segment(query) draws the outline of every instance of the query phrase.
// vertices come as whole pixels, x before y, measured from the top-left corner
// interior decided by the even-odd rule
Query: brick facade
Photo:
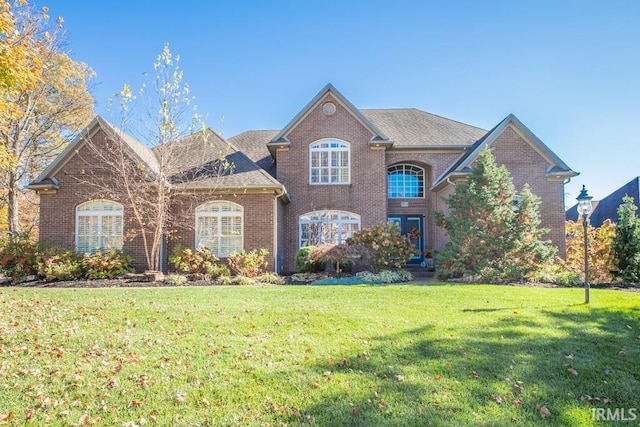
[[[249,169],[262,171],[262,183],[271,179],[287,193],[250,183],[243,189],[224,187],[182,195],[176,199],[173,211],[177,220],[169,226],[164,262],[174,246],[193,247],[195,243],[195,207],[210,200],[231,201],[243,206],[243,249],[248,250],[264,248],[269,250],[269,267],[279,272],[292,272],[300,239],[299,220],[301,215],[320,210],[340,210],[360,215],[362,228],[386,221],[389,216],[416,216],[424,219],[423,243],[426,250],[440,249],[446,242],[446,234],[432,221],[433,210],[447,212],[444,200],[454,189],[444,177],[483,141],[485,133],[493,138],[490,145],[498,163],[505,165],[510,172],[517,191],[526,183],[542,201],[540,212],[543,227],[552,229],[548,236],[563,257],[565,252],[564,221],[564,179],[576,175],[511,115],[490,132],[451,121],[453,143],[435,141],[432,146],[425,146],[423,135],[413,128],[406,132],[406,137],[415,139],[417,134],[421,145],[403,140],[405,127],[411,127],[406,118],[416,116],[415,109],[401,120],[397,114],[392,116],[394,140],[384,140],[384,135],[329,84],[280,134],[282,143],[274,145],[275,140],[254,142],[264,146],[264,152],[251,159],[256,162],[263,156],[269,143],[275,163],[274,177],[251,162]],[[100,161],[90,149],[80,143],[72,156],[45,178],[55,178],[58,183],[57,190],[40,188],[40,239],[50,245],[71,248],[75,246],[76,208],[80,203],[99,197],[109,198],[109,172],[98,167]],[[326,138],[342,140],[349,145],[350,179],[349,184],[310,184],[310,144]],[[399,164],[414,165],[424,169],[424,198],[392,199],[387,197],[387,167]],[[144,250],[140,236],[136,235],[130,207],[125,205],[125,249],[135,257],[137,269],[143,269],[145,264]],[[114,142],[99,128],[92,133],[93,141],[105,147]],[[92,172],[105,184],[100,190],[82,183]],[[442,139],[444,119],[434,116],[433,123],[437,124],[433,137]],[[322,108],[329,101],[336,107],[329,115]],[[550,174],[550,168],[561,165],[559,174]]]

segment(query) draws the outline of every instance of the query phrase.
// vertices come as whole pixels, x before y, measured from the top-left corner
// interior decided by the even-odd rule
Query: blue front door
[[[388,222],[396,223],[400,228],[402,235],[407,236],[416,249],[416,255],[407,263],[412,264],[420,264],[422,260],[422,254],[424,247],[424,216],[401,215],[388,216]]]

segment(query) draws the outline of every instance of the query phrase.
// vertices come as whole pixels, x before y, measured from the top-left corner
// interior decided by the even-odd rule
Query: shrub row
[[[174,248],[173,255],[169,256],[169,261],[173,266],[176,272],[183,274],[199,277],[206,280],[216,280],[231,276],[231,272],[240,277],[253,278],[265,275],[268,264],[266,258],[269,252],[266,249],[254,250],[247,252],[232,253],[227,259],[227,265],[223,264],[221,260],[207,248],[202,247],[194,250],[178,246]]]
[[[40,243],[29,240],[21,240],[14,242],[0,242],[0,273],[13,280],[25,276],[34,275],[51,280],[67,280],[112,278],[134,270],[132,257],[116,249],[98,251],[93,254],[82,254],[69,250],[57,248],[46,248]]]

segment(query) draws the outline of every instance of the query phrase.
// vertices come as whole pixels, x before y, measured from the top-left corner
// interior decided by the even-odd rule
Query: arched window
[[[196,208],[196,229],[195,244],[196,248],[205,247],[209,249],[219,257],[227,257],[234,252],[243,252],[243,207],[235,203],[226,201],[212,201],[202,204]]]
[[[76,251],[84,253],[93,253],[97,250],[103,248],[111,248],[122,249],[123,245],[123,206],[119,203],[108,200],[93,200],[78,205],[76,209]]]
[[[361,220],[359,215],[344,211],[330,210],[324,210],[307,213],[299,217],[299,246],[317,245],[321,243],[334,243],[338,244],[342,243],[348,238],[352,236],[354,232],[360,230],[360,226]]]
[[[309,146],[309,156],[310,184],[350,184],[350,145],[346,142],[333,139],[325,139],[315,142]]]
[[[388,194],[388,198],[424,198],[424,169],[410,164],[400,164],[391,166],[387,170]]]

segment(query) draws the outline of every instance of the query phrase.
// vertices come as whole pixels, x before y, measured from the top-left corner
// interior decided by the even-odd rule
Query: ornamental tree
[[[590,281],[594,283],[607,283],[611,282],[612,276],[611,272],[615,269],[615,254],[612,248],[612,243],[615,236],[615,227],[611,221],[607,218],[600,227],[595,227],[588,225],[587,232],[589,245],[588,246],[588,256]],[[565,264],[568,269],[576,273],[584,275],[584,228],[582,222],[567,221],[565,226],[566,234],[566,260]]]
[[[395,268],[399,268],[411,259],[416,253],[416,249],[409,239],[405,236],[401,235],[401,231],[398,225],[394,223],[388,223],[384,224],[378,223],[370,227],[354,232],[353,236],[346,241],[350,245],[361,245],[370,250],[370,264],[373,270],[378,271],[382,269]]]
[[[455,192],[445,200],[449,208],[448,213],[433,212],[439,226],[443,227],[449,239],[443,250],[437,256],[437,275],[443,279],[474,276],[480,279],[501,281],[516,280],[524,278],[551,260],[556,250],[549,241],[541,240],[548,230],[540,227],[539,211],[540,199],[531,192],[528,185],[524,185],[520,193],[516,193],[510,174],[504,165],[498,165],[490,150],[486,148],[480,152],[467,181],[455,183]]]
[[[626,282],[636,283],[640,282],[640,220],[637,214],[637,207],[632,197],[627,195],[623,198],[623,202],[618,208],[618,221],[615,228],[615,236],[612,242],[612,247],[615,254],[617,269],[617,277]]]
[[[91,156],[86,161],[88,172],[74,177],[86,192],[85,197],[114,199],[126,205],[133,224],[124,239],[140,238],[144,252],[147,270],[159,270],[161,265],[161,251],[166,237],[170,237],[176,226],[181,223],[180,212],[188,213],[192,207],[186,206],[206,190],[190,191],[200,182],[208,180],[207,190],[213,193],[217,184],[211,180],[233,172],[233,165],[227,158],[223,148],[218,152],[213,140],[218,137],[205,124],[199,116],[188,84],[184,81],[178,58],[171,51],[166,43],[153,65],[155,74],[145,75],[146,81],[136,93],[127,84],[111,101],[115,105],[119,126],[113,130],[121,140],[132,138],[124,130],[130,133],[150,150],[154,163],[153,167],[137,158],[124,143],[96,138],[89,138],[86,145],[90,149]],[[175,209],[178,205],[185,209]]]

